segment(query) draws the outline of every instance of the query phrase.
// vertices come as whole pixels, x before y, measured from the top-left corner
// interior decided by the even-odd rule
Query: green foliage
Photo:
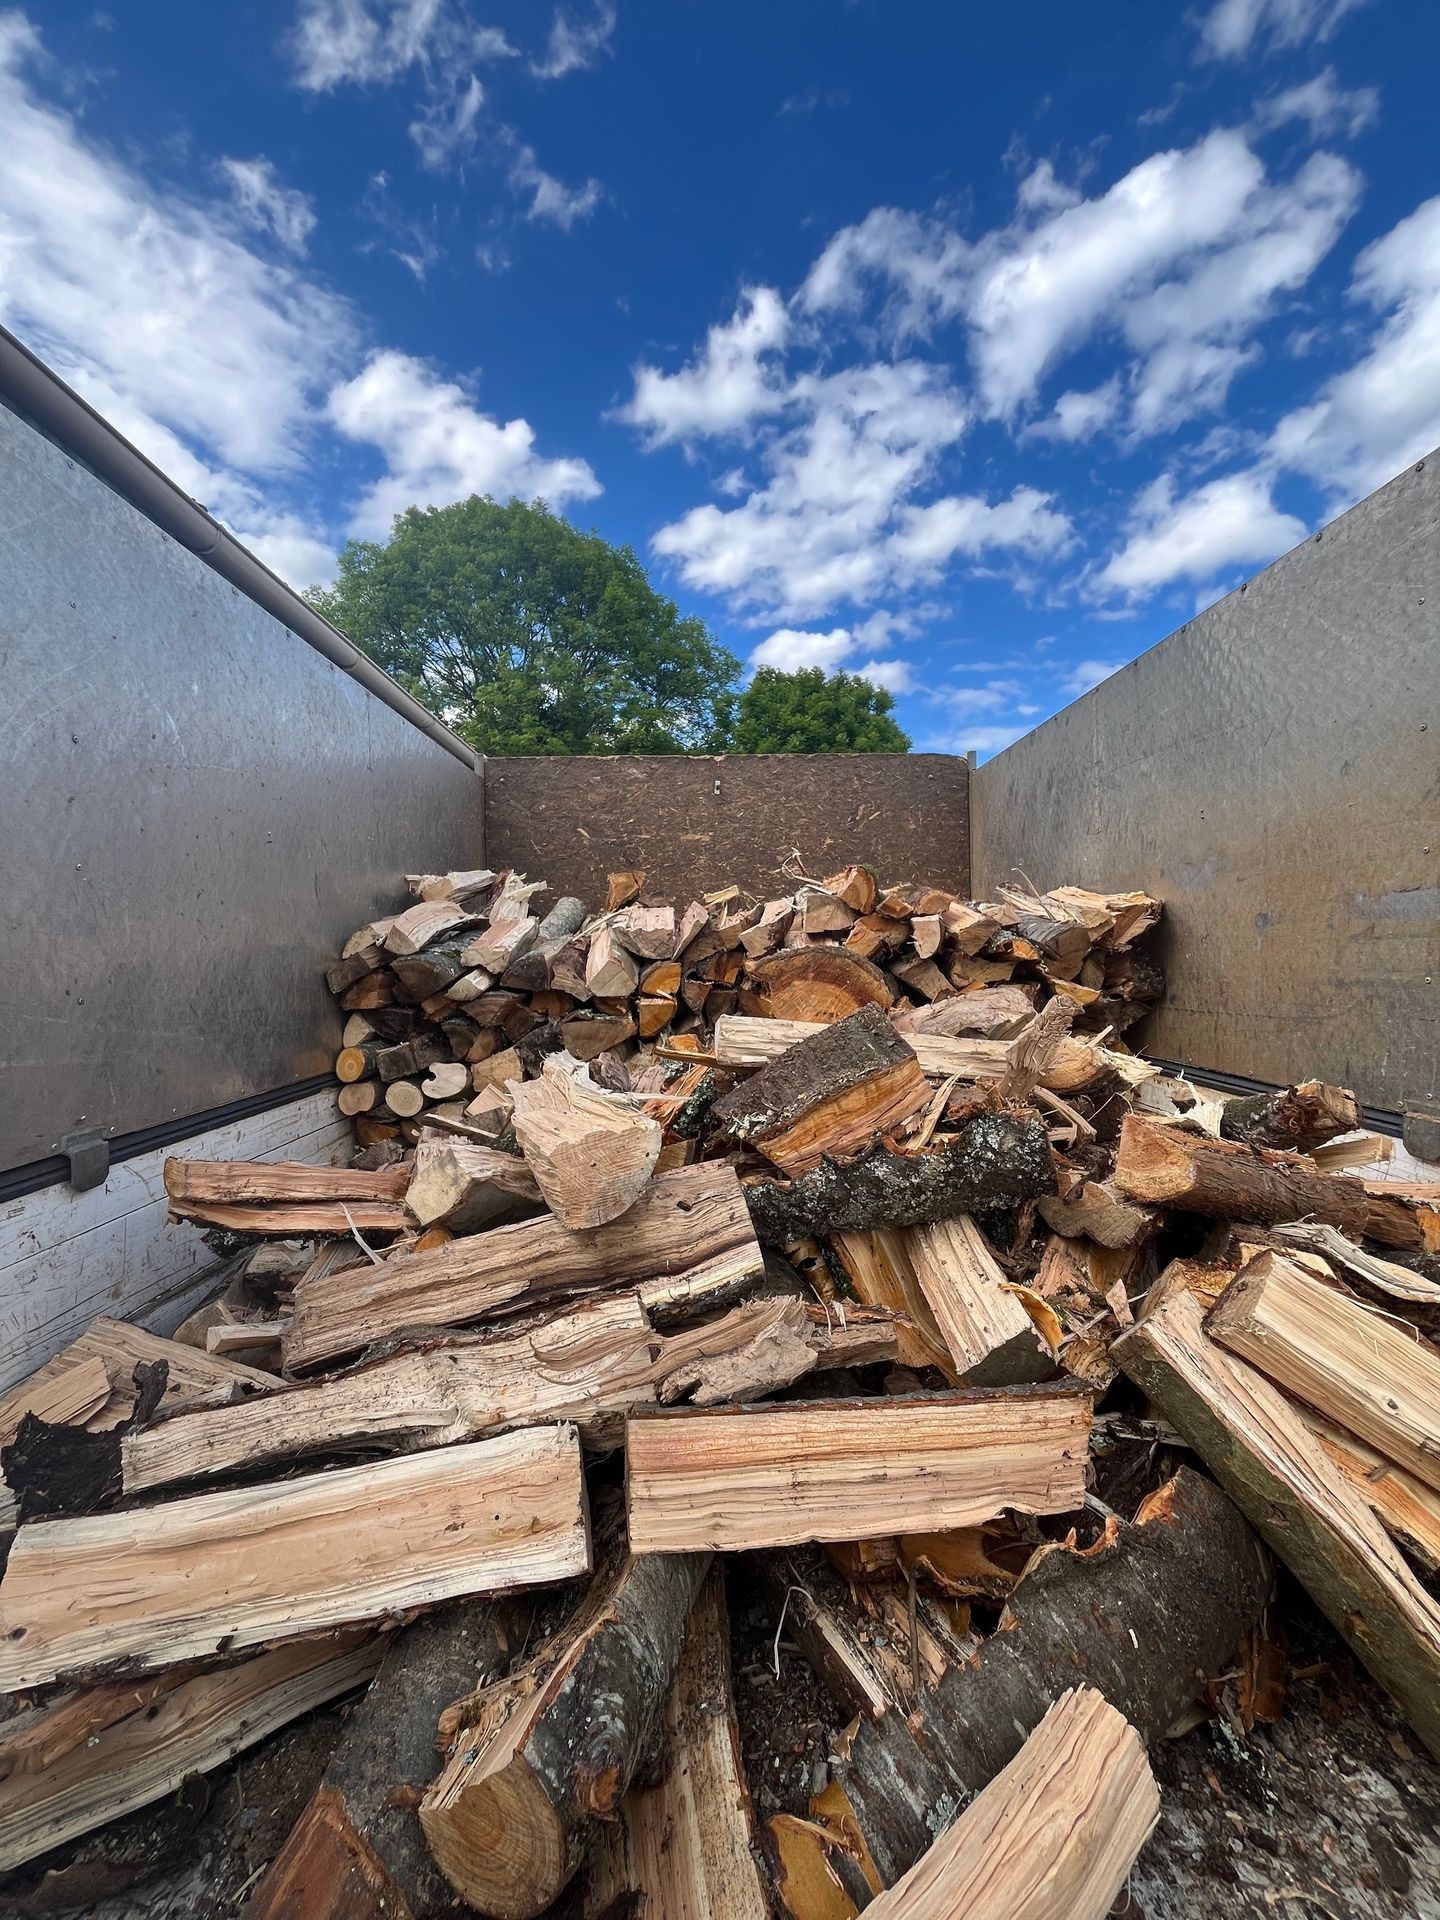
[[[891,716],[894,706],[893,695],[859,676],[838,672],[827,679],[818,666],[789,673],[766,667],[759,669],[739,700],[736,722],[728,744],[732,753],[907,752],[912,742]]]
[[[674,603],[654,590],[633,551],[577,530],[542,504],[513,500],[505,505],[475,496],[444,508],[410,508],[397,517],[389,543],[349,542],[340,555],[334,588],[310,591],[311,603],[468,742],[492,756],[721,751],[729,736],[739,664],[696,617],[682,617]]]

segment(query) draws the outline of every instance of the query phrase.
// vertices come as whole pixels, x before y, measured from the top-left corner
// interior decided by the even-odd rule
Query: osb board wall
[[[1020,870],[1040,888],[1060,882],[1150,890],[1164,897],[1168,994],[1140,1035],[1148,1051],[1192,1066],[1280,1083],[1314,1075],[1352,1087],[1368,1105],[1394,1110],[1434,1100],[1440,1031],[1440,459],[1432,458],[1405,473],[980,769],[974,780],[976,887],[987,893]]]
[[[488,759],[485,766],[486,859],[495,868],[512,866],[591,903],[602,900],[607,872],[643,868],[648,892],[680,901],[733,882],[759,898],[791,886],[781,869],[787,862],[818,878],[853,860],[871,864],[887,882],[924,878],[966,894],[969,886],[969,769],[963,759],[940,755],[839,754],[807,756],[654,756]]]

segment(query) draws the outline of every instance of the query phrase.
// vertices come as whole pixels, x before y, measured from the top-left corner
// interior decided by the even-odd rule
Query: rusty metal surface
[[[1408,471],[979,770],[973,785],[975,883],[984,893],[1021,868],[1038,887],[1064,882],[1149,889],[1164,897],[1168,996],[1141,1033],[1151,1052],[1190,1064],[1282,1083],[1312,1074],[1353,1087],[1368,1105],[1396,1109],[1434,1094],[1440,1034],[1440,458]]]
[[[0,764],[5,824],[0,846],[8,1014],[0,1031],[0,1170],[46,1157],[74,1127],[131,1132],[328,1070],[339,1027],[321,972],[353,925],[394,901],[398,875],[419,865],[478,865],[484,841],[480,783],[472,772],[281,625],[15,415],[0,407]]]
[[[886,881],[922,879],[968,892],[968,769],[963,759],[942,755],[839,754],[806,756],[657,756],[489,759],[485,766],[487,858],[494,867],[515,866],[589,902],[603,900],[607,872],[643,867],[649,891],[680,901],[734,882],[759,898],[789,889],[781,865],[797,853],[806,873],[819,877],[854,859],[873,865]]]

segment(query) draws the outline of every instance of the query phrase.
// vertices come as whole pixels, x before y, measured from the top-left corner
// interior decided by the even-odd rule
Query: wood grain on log
[[[296,1203],[338,1200],[382,1202],[404,1199],[407,1178],[400,1169],[372,1172],[295,1162],[210,1162],[170,1158],[164,1164],[165,1191],[173,1203]]]
[[[1203,1327],[1203,1305],[1184,1284],[1167,1283],[1173,1268],[1157,1284],[1144,1318],[1112,1345],[1112,1355],[1206,1463],[1399,1706],[1431,1751],[1440,1757],[1440,1605],[1423,1589],[1380,1523],[1317,1442],[1301,1413],[1258,1371],[1211,1340]]]
[[[604,1226],[628,1212],[645,1188],[662,1147],[662,1127],[634,1106],[610,1096],[551,1057],[540,1078],[515,1083],[511,1089],[516,1139],[548,1207],[565,1227],[577,1231]]]
[[[167,1504],[101,1516],[21,1526],[0,1585],[0,1692],[110,1670],[141,1671],[372,1619],[413,1606],[574,1576],[589,1566],[588,1519],[578,1437],[572,1426],[523,1430],[483,1442],[249,1488],[201,1494]]]
[[[737,1550],[828,1540],[857,1540],[888,1532],[976,1524],[1008,1507],[1031,1513],[1065,1512],[1084,1500],[1090,1396],[1042,1387],[1010,1392],[957,1393],[884,1400],[849,1400],[638,1415],[627,1420],[627,1498],[631,1543],[637,1552]]]
[[[1014,1291],[1006,1291],[1006,1277],[973,1219],[962,1215],[906,1231],[902,1238],[915,1276],[943,1337],[956,1379],[972,1386],[1008,1386],[1045,1379],[1056,1370],[1052,1353]]]
[[[322,1285],[300,1280],[282,1344],[287,1367],[296,1371],[356,1350],[408,1327],[463,1325],[521,1305],[622,1284],[637,1287],[643,1302],[663,1313],[672,1301],[715,1300],[734,1294],[763,1267],[742,1191],[733,1170],[715,1163],[658,1174],[626,1215],[613,1224],[576,1235],[549,1217],[493,1229],[425,1254],[405,1254],[329,1277]]]
[[[406,1206],[421,1226],[444,1225],[454,1233],[467,1234],[503,1220],[538,1211],[543,1202],[533,1175],[522,1159],[458,1137],[429,1133],[422,1137],[405,1193]]]
[[[754,963],[751,976],[776,1018],[823,1023],[841,1019],[871,1004],[889,1008],[896,996],[886,974],[877,965],[855,953],[829,944],[791,950]]]

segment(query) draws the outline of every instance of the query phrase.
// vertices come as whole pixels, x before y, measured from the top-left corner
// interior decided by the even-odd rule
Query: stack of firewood
[[[357,929],[326,978],[347,1016],[336,1066],[341,1111],[354,1119],[360,1145],[419,1137],[413,1124],[427,1108],[457,1117],[478,1097],[480,1114],[493,1112],[492,1094],[556,1047],[583,1061],[631,1057],[648,1043],[704,1034],[731,1014],[823,1022],[871,1004],[903,1014],[905,1029],[930,1039],[1013,1036],[1048,998],[1060,997],[1074,1009],[1079,1031],[1119,1034],[1141,1017],[1164,989],[1159,967],[1136,944],[1158,919],[1158,903],[1141,893],[1110,896],[1069,887],[1042,896],[1006,890],[998,903],[963,902],[944,890],[914,884],[881,889],[868,868],[855,866],[778,899],[744,902],[733,886],[678,908],[648,899],[641,871],[611,875],[605,911],[591,915],[580,900],[563,897],[541,918],[533,906],[544,884],[484,870],[408,877],[417,905]]]
[[[1145,1748],[1185,1718],[1220,1713],[1239,1733],[1283,1711],[1285,1659],[1263,1534],[1440,1754],[1440,1611],[1420,1577],[1440,1569],[1440,1190],[1375,1178],[1383,1152],[1347,1091],[1312,1083],[1235,1101],[1198,1091],[1126,1049],[1115,1014],[1157,988],[1143,944],[1156,902],[1063,889],[977,907],[919,887],[882,893],[855,867],[782,903],[655,908],[625,875],[604,914],[546,933],[513,875],[420,879],[421,903],[350,944],[371,1033],[346,1036],[388,1109],[351,1167],[171,1161],[172,1212],[223,1238],[229,1262],[212,1298],[167,1339],[103,1319],[0,1405],[0,1465],[19,1520],[0,1593],[0,1684],[29,1708],[0,1727],[0,1863],[27,1889],[79,1839],[326,1702],[358,1693],[321,1784],[249,1899],[250,1916],[541,1915],[754,1916],[1054,1914],[1101,1920],[1157,1812]],[[812,1669],[834,1713],[820,1778],[775,1804],[764,1724],[737,1720],[726,1593],[737,1611]],[[422,1074],[499,1064],[482,1084],[428,1094]],[[645,1002],[667,1001],[667,1038],[645,1033]],[[605,1047],[568,1044],[604,1022]]]

